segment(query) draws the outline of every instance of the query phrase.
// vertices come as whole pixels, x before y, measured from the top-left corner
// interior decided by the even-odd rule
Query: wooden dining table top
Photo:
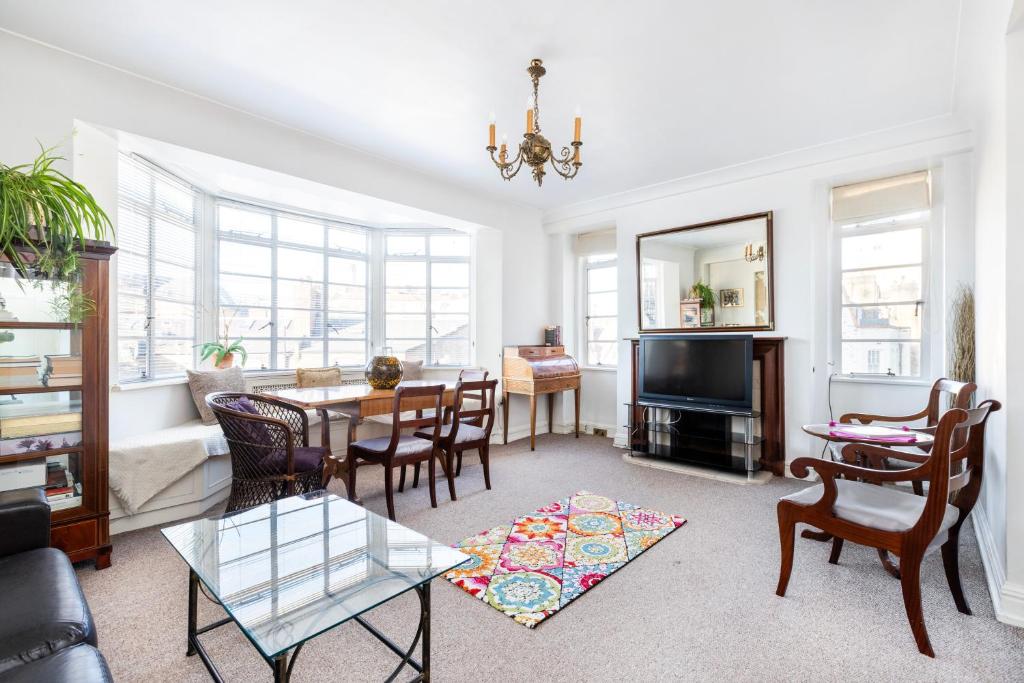
[[[349,404],[357,404],[368,401],[377,401],[383,399],[393,399],[396,389],[374,389],[366,384],[348,384],[335,386],[284,389],[266,392],[267,394],[296,405],[305,409],[312,409]],[[448,396],[454,393],[455,385],[441,381],[425,380],[409,380],[400,382],[399,387],[418,387],[444,385],[444,394]]]

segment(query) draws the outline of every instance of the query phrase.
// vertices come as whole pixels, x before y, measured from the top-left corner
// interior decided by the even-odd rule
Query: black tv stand
[[[756,422],[761,418],[758,411],[721,407],[672,405],[641,402],[627,405],[630,409],[629,440],[631,454],[655,457],[732,472],[750,473],[759,470],[763,437],[757,435]]]

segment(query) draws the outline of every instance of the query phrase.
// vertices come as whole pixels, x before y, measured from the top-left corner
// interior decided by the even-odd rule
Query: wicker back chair
[[[206,396],[206,402],[218,419],[229,447],[232,464],[232,485],[227,507],[228,512],[248,508],[290,496],[324,489],[324,459],[328,454],[327,449],[308,446],[308,417],[304,411],[290,404],[264,395],[230,392],[219,392]]]

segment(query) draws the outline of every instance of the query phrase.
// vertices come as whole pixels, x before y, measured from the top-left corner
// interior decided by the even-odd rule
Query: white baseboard
[[[1024,587],[1007,581],[1003,564],[998,552],[996,542],[983,507],[977,504],[972,511],[971,515],[985,573],[987,585],[997,620],[1018,627],[1024,627]]]
[[[508,443],[530,437],[529,424],[509,429],[508,438]],[[593,434],[594,429],[605,429],[610,438],[617,434],[615,426],[596,424],[581,424],[580,433]],[[557,434],[568,434],[575,432],[575,424],[563,424],[555,423],[553,432]],[[500,445],[503,440],[502,430],[496,425],[491,434],[491,445]],[[548,432],[548,427],[546,421],[542,424],[539,420],[536,429],[536,436],[540,437]]]

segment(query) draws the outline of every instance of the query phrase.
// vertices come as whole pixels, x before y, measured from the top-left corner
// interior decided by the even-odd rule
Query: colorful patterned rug
[[[505,525],[499,525],[453,545],[473,559],[444,575],[449,581],[531,629],[686,523],[684,518],[622,502],[581,490],[574,495],[538,509]]]

